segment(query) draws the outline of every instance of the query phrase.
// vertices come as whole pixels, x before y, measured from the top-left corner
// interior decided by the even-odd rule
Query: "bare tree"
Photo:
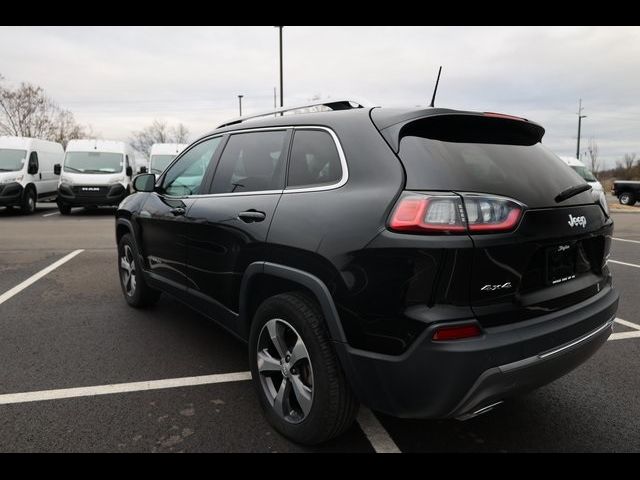
[[[594,137],[590,137],[587,148],[587,152],[588,166],[596,177],[600,169],[599,148],[597,143]]]
[[[626,153],[623,158],[623,164],[626,170],[631,170],[634,166],[636,163],[636,154],[635,152],[630,154]]]
[[[187,143],[189,135],[189,130],[181,123],[175,126],[169,126],[165,120],[160,120],[156,119],[150,125],[139,131],[133,132],[129,140],[134,149],[149,156],[151,147],[155,143]]]
[[[3,135],[28,137],[44,139],[59,142],[65,146],[70,139],[84,137],[88,130],[76,122],[72,113],[59,107],[52,99],[48,97],[41,87],[23,82],[16,88],[6,87],[0,83],[0,133]],[[0,82],[5,79],[0,75]]]
[[[625,153],[622,160],[618,160],[616,163],[618,174],[623,180],[630,180],[634,178],[634,168],[636,164],[636,153]]]

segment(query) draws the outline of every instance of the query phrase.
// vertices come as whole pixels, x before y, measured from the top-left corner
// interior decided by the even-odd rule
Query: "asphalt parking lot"
[[[129,308],[122,299],[116,265],[113,210],[75,211],[68,217],[59,216],[54,205],[42,204],[33,216],[24,217],[0,208],[0,452],[115,452],[306,452],[431,452],[436,451],[477,452],[640,452],[640,319],[640,213],[613,213],[616,224],[610,263],[621,300],[613,336],[592,359],[568,375],[528,395],[506,402],[494,411],[466,422],[400,420],[362,410],[358,422],[341,438],[312,450],[291,443],[272,430],[264,419],[246,373],[248,369],[245,346],[206,319],[164,296],[152,310],[140,311]]]

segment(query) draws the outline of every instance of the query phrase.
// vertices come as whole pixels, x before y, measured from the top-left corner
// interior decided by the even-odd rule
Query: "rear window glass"
[[[342,169],[339,155],[334,141],[329,133],[319,130],[296,130],[291,153],[287,185],[290,188],[308,186],[319,186],[337,183],[342,178]]]
[[[411,134],[401,137],[399,155],[407,172],[407,190],[442,190],[490,193],[519,199],[532,206],[546,204],[565,188],[584,182],[582,178],[553,153],[540,143],[530,145],[495,143],[481,143],[465,141],[465,136],[449,135],[457,141],[438,140],[419,135],[419,131],[412,129]]]

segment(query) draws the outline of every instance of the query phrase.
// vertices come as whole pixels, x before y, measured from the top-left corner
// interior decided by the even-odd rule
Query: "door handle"
[[[266,213],[254,210],[248,210],[238,214],[238,218],[246,223],[259,222],[263,221],[266,217]]]
[[[185,214],[186,213],[186,209],[182,207],[176,207],[178,208],[174,208],[170,209],[170,213],[174,215],[175,216],[180,216]]]

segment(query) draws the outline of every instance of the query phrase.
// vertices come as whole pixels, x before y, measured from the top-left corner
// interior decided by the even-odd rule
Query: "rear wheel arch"
[[[255,312],[262,302],[268,298],[281,293],[296,291],[305,293],[317,303],[327,324],[332,340],[344,343],[347,342],[333,299],[325,283],[315,275],[295,268],[269,262],[253,262],[245,271],[240,289],[239,310],[242,327],[241,335],[247,339]]]

